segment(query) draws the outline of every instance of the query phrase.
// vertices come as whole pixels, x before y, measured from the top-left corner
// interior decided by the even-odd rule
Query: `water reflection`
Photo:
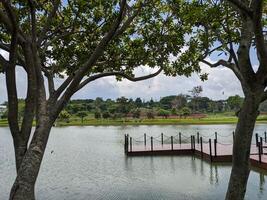
[[[264,191],[265,179],[265,175],[264,174],[260,172],[259,174],[259,178],[260,182],[259,189],[261,193],[261,195]]]

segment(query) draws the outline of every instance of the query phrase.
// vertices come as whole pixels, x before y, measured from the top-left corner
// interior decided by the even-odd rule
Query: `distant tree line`
[[[232,112],[234,113],[239,111],[240,107],[242,106],[243,98],[238,95],[228,97],[226,100],[213,100],[207,97],[201,97],[202,88],[199,85],[190,91],[191,95],[182,94],[167,96],[163,97],[158,101],[152,99],[148,100],[143,100],[139,97],[135,99],[123,97],[117,98],[116,100],[108,99],[104,100],[103,98],[98,97],[95,99],[79,99],[71,100],[64,110],[59,114],[58,120],[68,122],[71,117],[76,117],[81,119],[82,123],[87,116],[98,119],[115,119],[128,117],[137,119],[144,118],[152,119],[156,117],[166,118],[175,117],[185,118],[191,115],[201,116],[201,114]],[[19,117],[23,116],[25,104],[23,100],[19,100]],[[261,112],[267,112],[267,101],[261,104],[260,109]],[[1,119],[6,119],[8,110],[2,114]],[[7,104],[6,101],[2,106]]]
[[[139,97],[135,99],[123,97],[117,98],[116,100],[108,99],[105,100],[99,97],[95,99],[81,99],[71,100],[64,110],[59,116],[59,119],[68,121],[71,115],[81,118],[82,123],[85,117],[90,116],[99,119],[114,119],[130,117],[131,118],[147,118],[152,119],[156,117],[166,118],[175,117],[185,118],[191,115],[195,115],[201,117],[201,114],[230,112],[238,112],[241,106],[242,106],[243,98],[238,95],[232,96],[225,100],[213,100],[207,97],[202,97],[201,94],[203,90],[201,86],[196,86],[190,91],[190,95],[182,94],[167,96],[163,97],[158,101],[152,99],[148,100],[143,100]],[[262,111],[267,111],[267,103],[261,106]]]

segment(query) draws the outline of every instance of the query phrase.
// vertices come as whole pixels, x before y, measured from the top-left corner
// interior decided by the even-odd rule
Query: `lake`
[[[49,140],[43,162],[36,185],[36,196],[38,200],[80,200],[95,199],[99,200],[103,199],[108,200],[147,200],[151,199],[156,200],[219,200],[223,199],[226,191],[231,169],[230,164],[212,164],[194,157],[190,156],[125,157],[124,152],[124,134],[127,133],[134,137],[139,137],[146,133],[149,135],[157,136],[162,132],[167,135],[175,135],[179,132],[189,136],[199,131],[202,134],[207,136],[212,134],[217,131],[223,142],[229,142],[232,137],[222,137],[231,134],[235,127],[234,125],[168,125],[160,126],[103,126],[73,127],[53,128]],[[15,172],[14,153],[12,143],[12,139],[8,128],[0,128],[0,200],[8,199],[9,191],[15,178]],[[248,186],[246,199],[260,200],[267,199],[267,172],[255,169],[251,171]],[[256,125],[255,132],[262,133],[267,129],[266,125]]]

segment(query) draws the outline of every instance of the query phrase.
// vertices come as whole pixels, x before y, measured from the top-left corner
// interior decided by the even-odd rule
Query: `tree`
[[[234,95],[236,96],[230,96],[227,100],[227,104],[231,110],[233,110],[237,111],[242,107],[243,99],[243,98],[238,95]]]
[[[132,112],[133,118],[140,118],[141,113],[140,109],[134,109]]]
[[[186,107],[183,107],[180,111],[180,115],[184,116],[184,118],[185,118],[191,114],[191,112],[190,108]]]
[[[173,115],[177,115],[177,109],[176,108],[172,108],[171,111],[172,116]]]
[[[83,123],[84,119],[88,114],[88,113],[84,111],[81,111],[77,113],[77,116],[81,118],[81,122]]]
[[[95,111],[94,115],[95,119],[100,119],[101,117],[101,112],[97,110],[98,111]]]
[[[175,98],[176,100],[176,96],[173,95],[171,96],[162,97],[160,100],[160,102],[161,108],[166,109],[171,109],[172,107],[172,103],[174,100]]]
[[[221,66],[225,67],[231,70],[240,82],[245,97],[241,108],[238,114],[238,120],[236,128],[233,149],[232,170],[225,200],[243,200],[244,198],[248,179],[250,171],[250,165],[249,161],[251,144],[252,137],[256,119],[259,113],[258,109],[261,102],[267,99],[267,94],[266,90],[267,82],[267,59],[266,36],[264,32],[266,29],[266,10],[262,9],[266,7],[266,1],[257,0],[245,1],[238,0],[216,1],[216,2],[207,0],[205,1],[198,1],[188,2],[184,8],[184,12],[189,12],[184,14],[184,23],[191,25],[195,32],[188,39],[188,49],[181,55],[177,64],[188,66],[188,68],[196,66],[201,62],[213,68]],[[179,14],[181,14],[179,4],[174,3],[174,7]],[[260,63],[258,65],[252,60],[256,60]],[[252,66],[256,64],[258,68]],[[212,56],[213,60],[208,59]],[[254,52],[255,56],[250,52]]]
[[[142,102],[141,98],[138,97],[137,99],[136,97],[135,104],[138,108],[142,107]]]
[[[170,116],[170,111],[162,109],[161,108],[158,112],[158,116],[165,117],[163,118],[168,118],[169,114]]]
[[[102,115],[104,119],[107,119],[111,117],[110,113],[106,111],[107,112],[102,113],[104,114]]]
[[[64,120],[62,121],[68,122],[71,115],[65,110],[61,111],[58,118],[60,119],[58,120]]]
[[[181,94],[180,94],[174,98],[171,102],[172,106],[172,108],[178,109],[178,110],[185,106],[187,103],[187,97],[185,95]]]
[[[119,80],[125,78],[131,81],[139,81],[154,77],[164,70],[166,75],[188,75],[197,69],[184,70],[181,67],[170,71],[170,67],[174,61],[169,59],[170,55],[177,56],[184,46],[184,36],[188,31],[181,29],[182,25],[180,18],[171,14],[172,9],[166,1],[154,0],[137,0],[129,2],[125,0],[95,1],[86,1],[82,0],[72,1],[46,1],[42,0],[14,1],[0,1],[0,48],[10,54],[7,60],[0,54],[0,71],[5,73],[8,97],[8,118],[10,129],[13,139],[15,153],[17,176],[10,193],[10,200],[26,199],[30,200],[34,199],[34,188],[51,129],[60,112],[64,109],[72,96],[88,84],[103,77],[114,76]],[[15,71],[20,66],[27,75],[27,93],[25,101],[25,111],[20,127],[18,120],[18,106],[17,89]],[[133,73],[134,69],[141,65],[148,67],[155,68],[156,72],[142,77],[135,77]],[[60,85],[54,84],[55,78],[64,78]],[[36,118],[36,128],[30,138],[34,118]],[[46,80],[49,86],[45,85]]]
[[[131,109],[129,105],[128,99],[124,97],[121,97],[116,100],[118,106],[117,107],[117,112],[120,113],[125,117],[130,110]]]
[[[191,94],[193,98],[195,98],[199,97],[203,90],[202,86],[197,86],[193,87],[193,89],[189,91]]]
[[[193,111],[195,112],[199,109],[198,104],[198,102],[200,95],[202,92],[203,91],[202,86],[197,86],[193,87],[193,89],[189,91],[191,94],[192,95],[191,102],[190,102],[192,106]]]
[[[155,117],[155,112],[154,114],[153,110],[148,110],[146,113],[148,119],[154,119]]]

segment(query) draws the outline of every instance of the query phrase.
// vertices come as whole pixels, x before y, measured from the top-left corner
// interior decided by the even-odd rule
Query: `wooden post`
[[[195,151],[196,147],[196,139],[194,135],[193,136],[193,148]]]
[[[256,138],[256,146],[258,147],[259,144],[257,143],[259,143],[258,134],[257,132],[255,136]]]
[[[199,145],[200,141],[199,132],[197,132],[197,142]]]
[[[215,132],[215,139],[218,140],[217,136],[217,132]]]
[[[171,150],[173,150],[173,136],[171,136]]]
[[[163,147],[163,133],[161,133],[161,143]]]
[[[124,151],[126,154],[126,149],[127,145],[126,147],[127,144],[127,140],[126,142],[127,138],[127,135],[125,133],[124,146]]]
[[[128,153],[129,149],[129,135],[127,133],[126,138],[126,153]]]
[[[130,137],[130,152],[132,152],[132,137]]]
[[[265,139],[265,143],[267,143],[267,134],[265,130],[264,135]]]
[[[212,163],[212,148],[211,139],[209,139],[209,144],[210,156],[210,160]]]
[[[191,151],[193,148],[193,136],[192,135],[190,136],[191,140]]]
[[[260,137],[260,144],[261,150],[261,154],[263,154],[263,139],[264,138]]]
[[[235,136],[235,132],[233,131],[232,135],[233,133],[233,144],[234,142]]]
[[[153,151],[153,137],[151,137],[151,151]]]
[[[181,132],[179,132],[179,142],[181,146]]]
[[[146,147],[146,133],[144,133],[144,144]]]
[[[260,144],[258,144],[258,149],[259,161],[261,164],[261,149]]]
[[[203,159],[203,144],[202,137],[200,137],[200,142],[201,152],[201,156]]]
[[[217,139],[214,139],[214,146],[215,158],[217,155]]]

